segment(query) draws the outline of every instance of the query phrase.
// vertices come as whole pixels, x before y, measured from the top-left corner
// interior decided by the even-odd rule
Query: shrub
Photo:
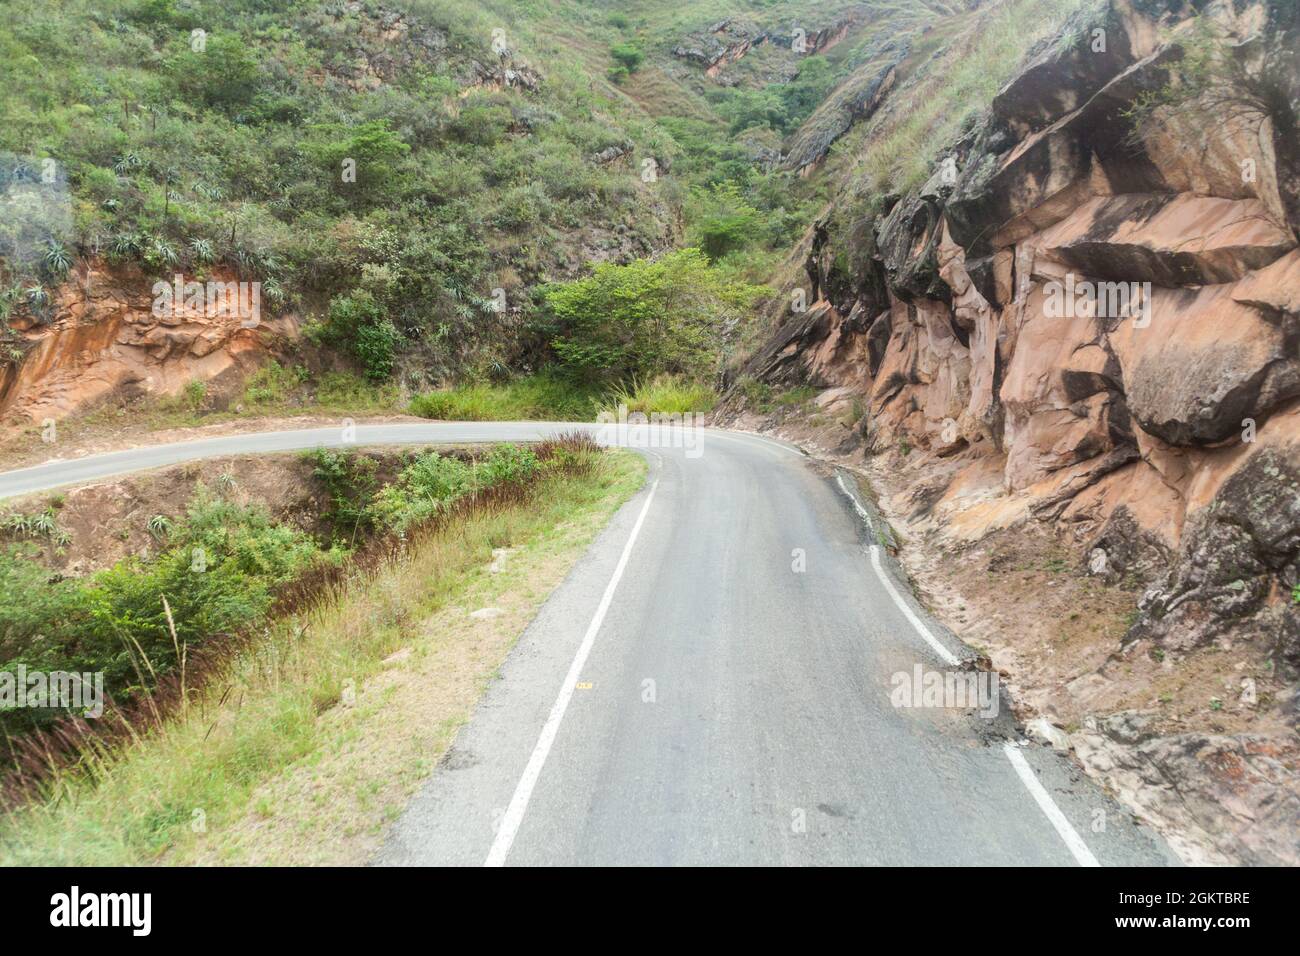
[[[479,465],[477,471],[480,484],[487,487],[500,483],[525,481],[537,471],[539,464],[536,453],[530,448],[507,443],[495,446],[485,461]]]
[[[146,690],[179,665],[178,652],[235,632],[263,616],[270,608],[274,591],[318,559],[318,549],[304,532],[274,523],[263,510],[214,499],[201,488],[182,522],[169,522],[168,547],[154,559],[130,558],[85,579],[53,578],[21,548],[0,553],[0,656],[7,670],[21,663],[31,670],[103,672],[106,692],[119,704]],[[0,730],[21,732],[46,723],[58,715],[51,709],[0,712]],[[177,633],[174,642],[163,605],[165,595]]]
[[[432,451],[420,455],[400,473],[396,481],[386,487],[375,497],[374,511],[380,526],[402,533],[414,524],[436,513],[473,490],[475,485],[474,467],[462,460]]]
[[[207,397],[207,383],[200,379],[194,379],[184,385],[183,394],[184,402],[192,412],[198,412],[202,407]]]
[[[367,378],[373,381],[382,381],[390,376],[394,365],[395,356],[402,340],[400,333],[391,321],[385,320],[373,325],[364,326],[357,330],[355,344],[356,353],[364,368]]]
[[[613,45],[610,49],[610,55],[618,66],[622,67],[629,74],[637,71],[644,60],[644,53],[638,45],[630,41],[625,41]]]
[[[608,385],[650,378],[662,373],[683,374],[693,378],[705,377],[716,360],[714,328],[749,310],[766,289],[730,281],[709,267],[708,259],[699,249],[688,248],[664,256],[657,261],[637,260],[624,266],[606,262],[596,266],[592,276],[548,286],[542,292],[557,332],[550,342],[564,369],[580,383]]]

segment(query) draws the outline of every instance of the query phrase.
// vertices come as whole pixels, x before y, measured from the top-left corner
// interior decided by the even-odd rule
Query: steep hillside
[[[848,2],[621,4],[558,0],[525,4],[370,0],[269,3],[258,0],[129,0],[49,5],[18,0],[0,25],[0,65],[7,93],[0,108],[0,414],[12,422],[61,418],[99,404],[178,394],[191,382],[210,383],[209,402],[226,403],[269,351],[310,371],[333,366],[414,391],[458,381],[502,380],[549,363],[556,329],[537,293],[548,282],[575,278],[601,262],[626,263],[686,244],[700,246],[725,274],[758,283],[814,216],[819,198],[781,163],[785,143],[838,82],[876,55],[885,35],[906,37],[960,4],[904,0]],[[238,283],[239,309],[215,308],[209,282]],[[181,301],[158,305],[157,283],[173,284]]]
[[[830,152],[835,198],[794,256],[771,319],[776,331],[733,376],[733,409],[766,389],[813,386],[819,417],[840,419],[818,435],[842,455],[874,461],[895,517],[938,554],[978,556],[995,536],[1054,528],[1092,579],[1133,588],[1137,610],[1121,641],[1095,635],[1091,650],[1035,694],[1036,708],[1069,730],[1086,765],[1156,820],[1207,833],[1210,858],[1294,863],[1300,700],[1300,265],[1300,63],[1300,13],[1292,3],[1257,0],[1112,0],[1102,3],[1012,3],[984,6],[910,71],[906,56],[871,83],[869,118]],[[993,634],[1015,680],[1025,681],[1054,650],[1017,648],[1016,637]],[[1034,36],[1041,38],[1006,83],[977,64]],[[1201,675],[1178,686],[1199,711],[1175,714],[1151,693],[1172,672]],[[1132,708],[1133,673],[1144,674],[1140,708]],[[991,572],[982,586],[993,593],[1006,586]]]

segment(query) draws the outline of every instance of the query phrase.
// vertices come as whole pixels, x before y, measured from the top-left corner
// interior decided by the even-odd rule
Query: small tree
[[[656,261],[641,259],[625,265],[600,263],[589,277],[545,287],[543,295],[554,325],[551,345],[563,368],[585,384],[616,384],[664,373],[684,374],[695,379],[707,373],[716,359],[716,328],[748,310],[767,289],[727,281],[709,266],[709,260],[699,249],[687,248],[664,256]]]

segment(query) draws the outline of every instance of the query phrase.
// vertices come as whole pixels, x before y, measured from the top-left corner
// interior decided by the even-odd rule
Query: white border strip
[[[880,554],[881,548],[877,546],[870,546],[872,563],[878,577],[893,600],[916,630],[948,665],[956,666],[960,660],[943,644],[935,637],[901,596],[895,588],[881,565]]]
[[[1007,742],[1003,749],[1020,779],[1079,864],[1085,867],[1101,867],[1099,862],[1040,782],[1016,743]]]
[[[869,513],[858,500],[846,484],[842,472],[837,471],[836,477],[837,483],[844,494],[851,502],[855,510],[859,516],[866,524],[869,530],[873,533],[875,532],[874,524]]]
[[[659,481],[656,477],[599,604],[573,660],[528,762],[517,785],[484,864],[485,868],[503,866],[524,817],[528,804],[593,645],[613,598],[654,497]]]

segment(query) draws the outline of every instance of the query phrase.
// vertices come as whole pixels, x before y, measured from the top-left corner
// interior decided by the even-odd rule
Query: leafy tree
[[[756,208],[747,202],[734,181],[716,185],[709,189],[696,189],[692,191],[693,220],[689,232],[692,243],[700,248],[713,260],[721,259],[729,253],[747,247],[761,234],[765,219]]]
[[[169,71],[181,97],[191,102],[228,111],[250,104],[262,81],[262,74],[258,59],[252,48],[239,35],[217,34],[207,37],[204,49],[195,51],[189,47],[169,60]]]
[[[769,87],[761,90],[742,90],[734,92],[729,102],[724,104],[723,111],[730,121],[730,127],[733,134],[750,128],[766,126],[776,131],[784,131],[790,120],[787,105],[774,89]]]
[[[339,124],[318,124],[312,128],[313,140],[307,150],[324,170],[337,194],[353,198],[362,203],[372,202],[396,192],[401,183],[401,175],[398,164],[410,151],[410,146],[396,133],[390,129],[387,119],[371,121],[352,128]]]
[[[636,72],[640,67],[644,59],[644,52],[635,42],[625,41],[612,45],[609,52],[615,62],[629,73]]]

